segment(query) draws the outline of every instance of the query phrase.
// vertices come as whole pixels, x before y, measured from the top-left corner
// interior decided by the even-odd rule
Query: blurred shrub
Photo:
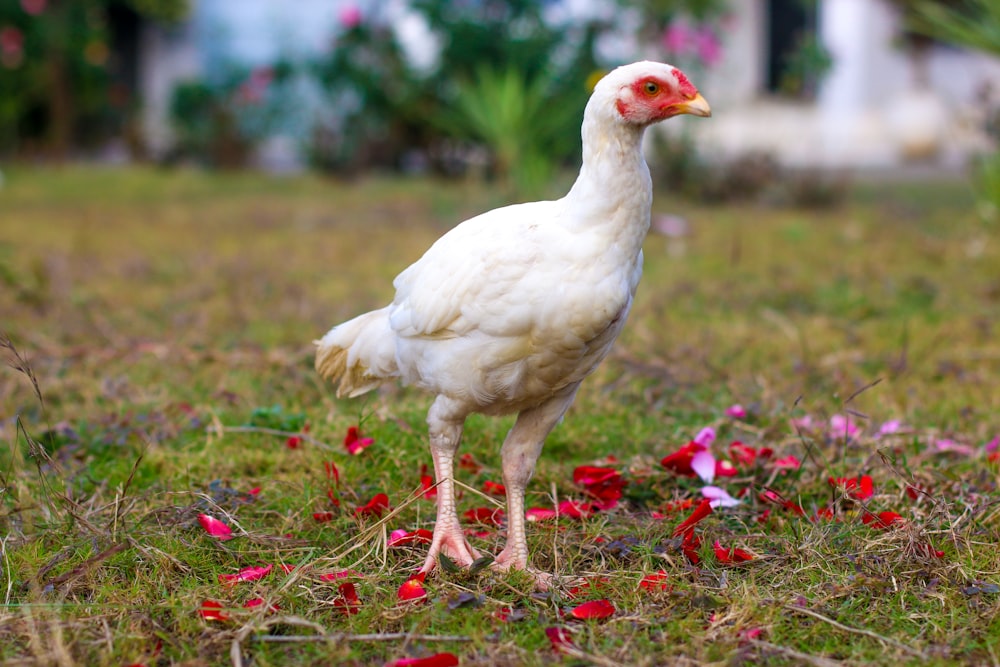
[[[184,81],[175,86],[170,100],[169,115],[176,141],[170,160],[185,159],[195,160],[210,166],[225,168],[237,168],[247,165],[255,145],[270,134],[281,110],[279,86],[292,75],[293,68],[284,62],[273,66],[250,69],[229,65],[217,69],[211,79],[206,78]]]
[[[123,9],[152,20],[176,20],[188,12],[187,0],[1,0],[0,5],[0,152],[39,153],[65,157],[73,147],[89,146],[123,131],[132,112],[126,92],[116,81],[111,43],[113,38],[109,17],[113,9]]]
[[[307,151],[310,164],[324,171],[347,173],[374,167],[400,168],[409,152],[428,148],[432,133],[423,117],[431,106],[421,78],[410,65],[391,28],[375,20],[363,20],[359,17],[345,26],[329,53],[307,65],[307,69],[319,82],[335,114],[326,114],[316,118],[307,140]]]
[[[665,189],[701,203],[716,204],[755,202],[775,206],[786,206],[802,208],[829,208],[840,204],[848,193],[848,181],[843,175],[816,169],[783,169],[772,156],[763,152],[750,152],[723,162],[709,162],[702,159],[689,136],[655,132],[653,142],[655,160],[651,168],[655,181]]]

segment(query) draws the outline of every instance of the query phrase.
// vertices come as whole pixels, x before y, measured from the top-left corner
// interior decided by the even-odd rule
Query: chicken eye
[[[651,81],[647,81],[644,86],[644,90],[646,94],[652,96],[657,94],[660,89],[659,85]]]

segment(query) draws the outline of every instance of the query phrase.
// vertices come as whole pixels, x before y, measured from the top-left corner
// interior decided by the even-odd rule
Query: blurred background
[[[705,200],[752,196],[784,173],[842,173],[871,170],[893,173],[971,173],[985,202],[997,203],[1000,173],[995,151],[1000,122],[1000,3],[985,0],[327,0],[0,0],[0,158],[5,162],[146,162],[287,172],[314,171],[349,176],[371,171],[499,178],[520,194],[530,195],[556,171],[578,161],[580,115],[591,85],[610,67],[642,57],[680,65],[711,102],[716,115],[710,123],[671,122],[650,143],[651,161],[673,188]],[[824,198],[832,185],[801,196]]]

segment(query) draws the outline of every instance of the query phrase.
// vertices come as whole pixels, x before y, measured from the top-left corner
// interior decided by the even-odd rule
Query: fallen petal
[[[750,561],[754,559],[753,555],[746,551],[738,548],[727,549],[721,546],[720,542],[716,540],[713,545],[714,552],[717,558],[721,563],[732,564]]]
[[[417,543],[431,543],[433,536],[432,530],[424,529],[419,529],[409,532],[404,529],[397,529],[390,534],[387,544],[390,547],[399,547]]]
[[[703,450],[693,455],[690,466],[693,472],[705,482],[709,483],[714,480],[716,469],[716,460],[709,450]]]
[[[862,518],[863,523],[878,529],[887,529],[894,525],[899,525],[903,523],[903,518],[898,513],[890,511],[879,512],[877,515],[866,511]]]
[[[254,609],[265,604],[265,599],[257,597],[246,601],[242,606],[246,609]],[[273,603],[268,606],[269,613],[275,613],[281,609],[277,604]]]
[[[320,574],[319,577],[320,581],[329,582],[336,581],[341,579],[354,577],[359,578],[363,575],[354,570],[348,569],[338,571]]]
[[[526,520],[530,522],[540,522],[554,519],[558,516],[555,510],[544,508],[530,508],[525,512]]]
[[[725,409],[725,415],[731,418],[738,419],[742,419],[747,416],[747,412],[745,408],[740,404],[735,404]]]
[[[553,649],[557,652],[567,652],[567,650],[576,648],[572,641],[570,633],[566,628],[555,626],[546,628],[545,632],[551,643]]]
[[[232,585],[241,582],[257,581],[267,576],[273,570],[273,565],[268,565],[264,566],[243,568],[237,574],[219,574],[218,578],[221,583]]]
[[[503,484],[486,480],[483,484],[483,491],[488,494],[500,497],[506,497],[506,489]]]
[[[229,614],[223,611],[224,607],[222,604],[213,600],[207,599],[202,602],[198,612],[205,620],[214,621],[226,621],[230,619]]]
[[[711,502],[707,499],[703,499],[689,516],[676,527],[673,532],[673,536],[676,537],[693,531],[695,525],[707,517],[712,513]]]
[[[716,431],[711,427],[704,427],[695,437],[693,440],[696,444],[700,445],[704,448],[710,447],[716,438]]]
[[[321,523],[326,522],[332,521],[335,517],[334,512],[317,512],[312,515],[314,520]]]
[[[427,596],[427,592],[423,584],[425,573],[418,573],[410,578],[402,584],[398,590],[397,595],[398,600],[407,602],[412,601],[419,601],[426,600]]]
[[[504,516],[504,510],[496,507],[481,507],[468,510],[464,513],[464,517],[470,521],[487,525],[500,526]]]
[[[360,610],[362,603],[356,591],[354,582],[344,582],[338,588],[341,597],[334,601],[334,607],[347,615],[352,615],[357,614]]]
[[[580,620],[593,619],[604,619],[613,615],[616,610],[612,603],[606,599],[601,599],[588,602],[580,605],[572,609],[568,614],[571,618]]]
[[[389,501],[388,496],[384,493],[377,493],[370,501],[364,505],[355,509],[355,514],[360,516],[367,515],[372,515],[376,517],[381,517],[382,512],[389,508]]]
[[[661,590],[667,590],[668,586],[668,577],[666,571],[661,569],[656,572],[645,575],[639,583],[639,588],[645,590],[653,591],[658,589]]]
[[[228,540],[234,537],[231,533],[231,529],[228,525],[221,521],[205,514],[199,514],[198,519],[199,523],[206,532],[222,541]]]
[[[709,500],[712,508],[723,507],[735,507],[743,501],[733,497],[722,488],[715,486],[706,486],[701,489],[702,495]]]
[[[400,659],[386,664],[386,667],[454,667],[459,665],[459,660],[453,653],[440,653],[434,655],[422,658],[414,658]]]

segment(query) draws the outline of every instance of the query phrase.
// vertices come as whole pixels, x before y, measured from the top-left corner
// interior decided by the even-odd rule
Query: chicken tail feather
[[[320,375],[334,382],[338,382],[337,397],[355,397],[375,388],[383,382],[399,375],[395,354],[395,334],[390,327],[387,307],[357,317],[333,328],[321,340],[317,341],[315,366]]]

